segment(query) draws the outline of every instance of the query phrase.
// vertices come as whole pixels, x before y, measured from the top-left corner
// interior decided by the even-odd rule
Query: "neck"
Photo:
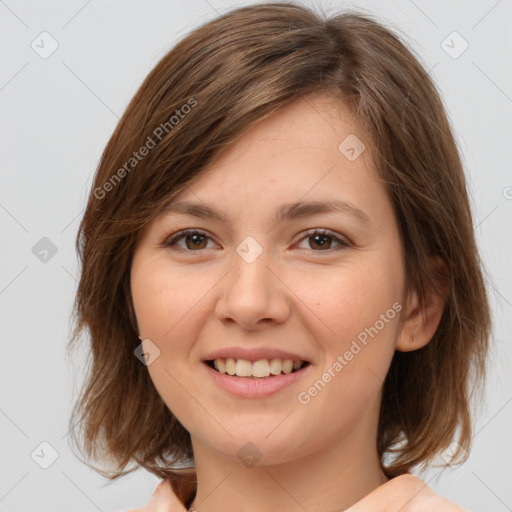
[[[246,466],[236,459],[226,457],[197,439],[192,438],[197,475],[197,494],[190,507],[198,512],[223,512],[234,509],[246,512],[259,512],[263,510],[278,510],[284,512],[295,512],[300,509],[312,512],[337,512],[349,507],[379,486],[389,481],[382,470],[376,447],[376,430],[367,427],[377,422],[372,417],[370,422],[353,427],[349,434],[341,433],[334,439],[318,439],[316,448],[307,454],[278,464]]]

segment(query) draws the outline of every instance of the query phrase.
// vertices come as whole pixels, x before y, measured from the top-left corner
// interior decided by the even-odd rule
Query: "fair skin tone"
[[[225,221],[168,211],[145,228],[135,250],[131,272],[132,295],[141,339],[151,341],[161,353],[148,368],[152,381],[165,403],[191,435],[199,487],[193,505],[199,512],[282,510],[365,512],[375,505],[383,506],[391,489],[388,511],[399,509],[396,492],[414,497],[403,512],[426,510],[413,503],[436,505],[427,487],[421,493],[415,478],[388,480],[381,468],[376,447],[378,415],[383,383],[395,350],[412,351],[428,343],[438,327],[444,304],[441,298],[432,295],[424,312],[419,312],[416,295],[405,293],[403,250],[397,220],[384,185],[377,181],[368,140],[365,151],[352,162],[337,148],[348,135],[362,133],[349,110],[326,97],[312,97],[286,106],[250,129],[215,159],[204,174],[175,199],[209,206],[225,216]],[[255,398],[236,396],[218,386],[203,361],[211,351],[235,347],[274,347],[297,354],[310,363],[297,381],[272,395]],[[348,212],[335,211],[274,221],[275,210],[285,203],[335,200],[347,202],[364,213],[365,221]],[[333,375],[333,366],[365,329],[378,325],[377,332]],[[167,484],[160,487],[146,510],[180,510]],[[258,463],[248,466],[237,453],[249,443],[257,449]],[[236,249],[249,236],[252,254],[258,253],[250,264]],[[331,377],[319,393],[306,393],[325,373],[331,367]],[[175,240],[172,246],[164,243],[184,229],[201,230]],[[446,512],[461,510],[443,500]],[[315,227],[333,232],[313,235]],[[299,393],[310,398],[308,402],[298,400]]]

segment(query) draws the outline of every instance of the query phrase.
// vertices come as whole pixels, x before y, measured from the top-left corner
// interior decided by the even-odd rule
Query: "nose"
[[[247,330],[256,330],[268,327],[271,323],[280,324],[286,321],[290,314],[290,291],[284,281],[278,266],[271,256],[271,250],[265,250],[253,261],[246,259],[235,252],[232,259],[232,267],[220,284],[220,295],[216,305],[215,311],[217,318],[223,322],[235,323]]]

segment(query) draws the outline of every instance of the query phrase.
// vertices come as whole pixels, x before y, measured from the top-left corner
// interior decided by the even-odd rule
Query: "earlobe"
[[[448,295],[448,281],[446,278],[446,265],[438,258],[433,262],[434,268],[438,271],[433,274],[438,276],[437,283],[438,287],[431,286],[425,292],[424,303],[421,308],[417,290],[415,290],[408,296],[407,303],[404,313],[405,317],[402,323],[401,329],[397,339],[396,350],[406,352],[416,350],[425,346],[430,342],[438,328],[446,306],[446,298]]]

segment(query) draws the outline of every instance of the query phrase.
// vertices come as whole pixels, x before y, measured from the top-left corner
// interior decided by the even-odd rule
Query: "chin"
[[[238,460],[249,468],[255,465],[274,465],[289,462],[304,455],[304,440],[297,438],[296,430],[294,436],[286,430],[279,432],[278,422],[274,422],[268,429],[266,425],[260,423],[256,428],[236,429],[229,425],[224,425],[233,437],[229,436],[225,431],[217,436],[213,436],[210,429],[201,436],[205,445],[225,457]]]

